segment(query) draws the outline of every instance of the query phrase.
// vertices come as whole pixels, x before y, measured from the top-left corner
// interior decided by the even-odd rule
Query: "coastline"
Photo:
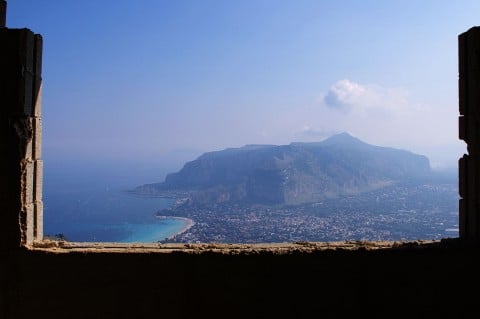
[[[161,215],[157,215],[156,218],[163,219],[172,219],[181,220],[185,222],[185,226],[177,232],[174,234],[162,240],[170,240],[174,238],[176,236],[181,234],[185,232],[195,225],[195,223],[192,219],[184,217],[172,216]]]

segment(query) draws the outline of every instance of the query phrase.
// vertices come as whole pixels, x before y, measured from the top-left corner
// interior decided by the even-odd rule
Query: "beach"
[[[163,240],[170,240],[174,238],[176,236],[185,232],[195,225],[195,223],[192,219],[184,217],[170,216],[156,216],[156,218],[163,219],[173,219],[183,221],[185,224],[186,225],[179,230],[179,231],[168,237]]]

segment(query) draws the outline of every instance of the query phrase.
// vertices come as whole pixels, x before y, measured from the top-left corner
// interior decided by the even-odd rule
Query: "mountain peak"
[[[326,146],[331,145],[353,146],[354,145],[364,145],[368,144],[355,137],[346,132],[343,132],[332,136],[321,142],[321,144]]]
[[[227,201],[243,201],[260,204],[295,204],[313,202],[331,196],[360,193],[380,188],[399,181],[426,176],[430,170],[428,158],[405,151],[391,148],[379,147],[365,143],[347,133],[342,133],[330,137],[322,142],[312,143],[296,143],[291,147],[270,145],[249,145],[242,148],[236,148],[207,153],[188,163],[178,172],[167,175],[165,182],[145,186],[142,190],[150,192],[154,190],[171,192],[182,191],[191,192],[192,201],[198,203],[213,203]]]

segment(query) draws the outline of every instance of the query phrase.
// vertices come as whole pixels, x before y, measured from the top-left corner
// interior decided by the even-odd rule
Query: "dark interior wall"
[[[459,193],[461,198],[459,203],[460,227],[460,236],[467,239],[480,241],[480,168],[480,92],[480,27],[474,27],[458,36],[459,52],[459,138],[467,143],[468,151],[459,161]]]
[[[455,242],[443,246],[369,251],[321,251],[307,253],[295,252],[280,255],[270,252],[233,255],[226,253],[205,252],[201,253],[68,253],[60,254],[23,250],[9,256],[6,280],[1,286],[5,297],[0,318],[212,318],[307,317],[338,318],[365,315],[369,318],[449,317],[453,318],[472,317],[478,313],[478,295],[469,291],[480,284],[475,247],[451,247]]]
[[[11,29],[0,27],[0,145],[2,150],[0,158],[0,223],[2,227],[0,234],[0,249],[18,248],[22,244],[31,244],[35,240],[40,240],[43,236],[43,222],[42,181],[43,163],[41,159],[41,83],[42,37],[27,29]]]

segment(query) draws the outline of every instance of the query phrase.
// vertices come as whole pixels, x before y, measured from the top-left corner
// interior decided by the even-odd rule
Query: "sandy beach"
[[[174,238],[176,236],[185,232],[193,226],[194,226],[195,222],[192,219],[183,217],[171,216],[156,216],[156,218],[165,219],[172,219],[181,220],[185,222],[185,226],[180,230],[174,234],[166,238],[165,240],[170,240]]]

